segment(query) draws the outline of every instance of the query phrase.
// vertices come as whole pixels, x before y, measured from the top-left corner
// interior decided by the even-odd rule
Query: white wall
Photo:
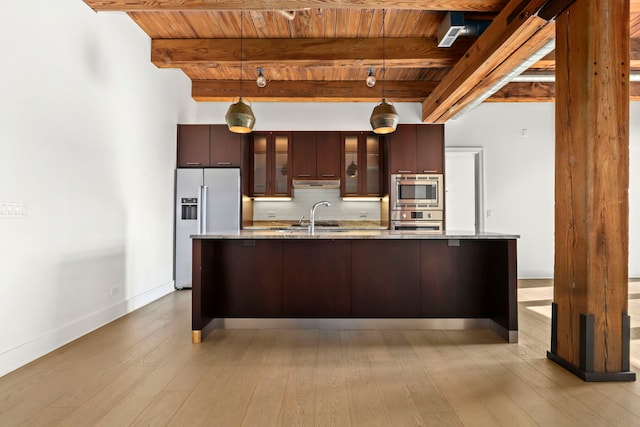
[[[518,242],[518,277],[553,277],[554,217],[554,103],[543,104],[484,104],[458,119],[448,122],[445,128],[445,142],[447,146],[480,146],[484,147],[485,193],[485,231],[517,233],[522,237]],[[521,135],[525,128],[527,137]]]
[[[485,172],[485,211],[491,211],[491,215],[487,217],[485,212],[485,230],[516,233],[521,235],[518,245],[518,277],[553,277],[554,253],[554,213],[555,103],[534,104],[530,103],[486,103],[457,120],[449,121],[445,127],[446,146],[484,146]],[[631,105],[630,132],[630,209],[629,268],[630,276],[640,277],[640,104],[634,101]]]
[[[190,82],[180,71],[158,70],[150,62],[150,40],[126,14],[95,13],[80,0],[35,0],[27,2],[3,2],[0,8],[0,41],[3,57],[0,73],[0,202],[18,203],[27,207],[27,215],[16,219],[0,214],[0,376],[117,317],[172,291],[173,227],[173,197],[176,125],[194,112],[195,103],[190,98]]]

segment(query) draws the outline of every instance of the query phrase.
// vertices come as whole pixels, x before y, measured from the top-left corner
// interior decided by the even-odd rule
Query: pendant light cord
[[[241,31],[240,36],[240,99],[242,102],[243,88],[243,12],[241,9],[240,22],[240,27]]]
[[[386,9],[383,8],[382,23],[382,41],[383,47],[383,71],[382,92],[382,98],[384,102],[385,96],[385,85],[386,77],[385,46],[385,21]]]

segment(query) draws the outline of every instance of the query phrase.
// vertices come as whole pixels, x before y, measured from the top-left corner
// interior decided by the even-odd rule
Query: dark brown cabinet
[[[178,167],[242,167],[242,158],[243,136],[233,133],[228,130],[226,125],[178,125],[178,150],[177,163]]]
[[[495,264],[503,261],[499,256],[501,242],[465,240],[460,242],[458,246],[452,245],[446,240],[435,241],[422,242],[420,250],[421,258],[422,283],[421,304],[422,316],[449,318],[450,317],[489,317],[489,301],[490,295],[488,291],[493,283],[499,283],[499,278],[492,276]]]
[[[251,196],[291,196],[291,182],[290,178],[291,162],[290,150],[291,132],[254,132],[252,136],[251,161]]]
[[[283,273],[282,268],[283,246],[281,241],[265,240],[228,240],[226,241],[217,241],[213,252],[216,256],[211,261],[217,274],[224,279],[216,282],[216,296],[213,300],[216,317],[277,317],[282,316],[282,285]]]
[[[388,241],[354,240],[352,244],[352,317],[375,318],[420,317],[420,250],[419,241],[386,240]]]
[[[321,132],[317,133],[316,148],[316,158],[317,178],[340,178],[340,132]]]
[[[416,130],[417,173],[435,173],[444,174],[444,125],[417,125]]]
[[[346,240],[290,240],[284,244],[284,263],[283,308],[285,316],[300,317],[349,317],[351,313],[351,242]]]
[[[293,178],[336,179],[340,176],[340,132],[292,132],[292,160]]]
[[[209,166],[210,158],[210,125],[178,125],[178,148],[177,163],[178,167],[205,167]]]
[[[356,196],[372,196],[376,197],[381,196],[383,191],[381,167],[382,163],[382,154],[380,137],[372,132],[343,132],[341,135],[342,144],[341,149],[342,153],[341,158],[342,165],[341,169],[341,192],[343,197]]]
[[[399,126],[394,133],[386,137],[389,154],[389,168],[391,174],[404,173],[437,173],[442,174],[444,170],[444,125],[418,125],[406,124]]]
[[[316,178],[316,134],[313,132],[292,132],[292,162],[293,178]]]
[[[226,125],[212,125],[210,129],[210,166],[217,167],[240,167],[242,158],[242,147],[245,136],[230,132]]]

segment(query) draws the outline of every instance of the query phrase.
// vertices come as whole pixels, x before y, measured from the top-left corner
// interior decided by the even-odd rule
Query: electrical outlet
[[[276,218],[276,214],[275,211],[268,211],[267,213],[267,217],[270,218]]]
[[[119,286],[115,286],[111,288],[110,293],[112,296],[115,295],[119,294],[120,292],[121,287]]]
[[[366,211],[360,211],[359,213],[359,217],[362,218],[364,218],[368,217],[368,212]]]

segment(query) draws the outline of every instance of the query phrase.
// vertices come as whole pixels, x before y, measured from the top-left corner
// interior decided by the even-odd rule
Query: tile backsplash
[[[291,201],[253,201],[253,220],[298,220],[303,216],[308,221],[311,207],[318,201],[328,201],[331,205],[327,207],[321,206],[316,209],[316,220],[380,220],[381,201],[344,201],[340,196],[340,189],[293,189],[293,197]]]

